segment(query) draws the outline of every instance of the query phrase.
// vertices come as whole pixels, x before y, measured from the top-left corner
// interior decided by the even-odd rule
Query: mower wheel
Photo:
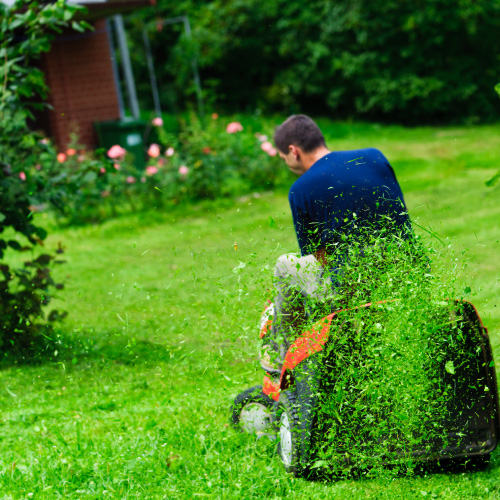
[[[296,394],[292,391],[285,391],[280,394],[277,413],[278,441],[278,453],[287,472],[291,472],[297,477],[301,476],[302,468],[300,462],[300,424],[298,414],[298,407],[296,398]]]
[[[250,388],[238,395],[234,401],[231,410],[231,423],[233,427],[244,432],[262,435],[273,432],[273,424],[274,420],[273,411],[274,400],[262,392],[262,386],[258,385]]]

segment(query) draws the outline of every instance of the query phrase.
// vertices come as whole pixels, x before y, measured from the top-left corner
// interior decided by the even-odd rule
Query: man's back
[[[334,245],[344,240],[363,239],[366,234],[387,227],[392,231],[404,233],[410,230],[410,222],[405,207],[403,195],[392,168],[383,154],[378,150],[370,148],[361,150],[330,152],[315,163],[291,187],[289,197],[297,237],[302,255],[312,254],[321,248],[332,254]]]

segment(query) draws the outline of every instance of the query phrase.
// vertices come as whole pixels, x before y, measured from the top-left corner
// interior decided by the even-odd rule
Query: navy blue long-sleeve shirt
[[[320,159],[293,184],[289,193],[289,200],[301,255],[309,255],[323,247],[333,259],[332,265],[343,260],[341,255],[335,255],[335,244],[343,241],[348,243],[351,239],[362,239],[368,231],[375,231],[379,228],[390,226],[391,230],[403,233],[412,231],[402,192],[391,166],[383,154],[376,149],[370,148],[350,151],[331,152]]]

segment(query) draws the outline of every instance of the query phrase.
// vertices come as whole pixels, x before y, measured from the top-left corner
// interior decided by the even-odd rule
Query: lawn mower
[[[414,373],[405,374],[404,351],[411,348],[411,335],[401,340],[395,334],[393,345],[384,355],[377,343],[384,326],[387,310],[398,306],[389,301],[365,304],[361,306],[332,312],[307,328],[289,346],[281,367],[277,369],[266,365],[262,385],[251,387],[237,396],[231,408],[231,422],[238,429],[277,440],[278,454],[286,470],[297,477],[311,477],[313,473],[334,462],[337,471],[369,466],[375,462],[393,466],[401,459],[409,459],[420,464],[444,464],[458,460],[469,461],[486,464],[498,443],[500,428],[497,383],[491,347],[487,331],[473,305],[466,301],[451,301],[442,308],[443,312],[426,345],[412,351],[417,361],[427,356]],[[264,341],[271,331],[274,312],[274,305],[270,302],[262,315],[260,337]],[[400,407],[405,408],[405,404],[413,405],[413,410],[402,414]],[[425,383],[417,381],[418,369],[424,374]],[[414,388],[420,401],[412,400],[411,392]],[[394,390],[390,388],[391,380],[399,387]],[[401,430],[404,426],[412,431],[405,434]],[[385,406],[376,405],[385,397]]]

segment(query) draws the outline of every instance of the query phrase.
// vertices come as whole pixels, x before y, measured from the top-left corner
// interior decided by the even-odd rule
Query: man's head
[[[322,156],[328,152],[323,134],[313,120],[307,116],[303,115],[292,115],[282,124],[275,130],[274,139],[275,144],[278,149],[280,157],[285,160],[291,171],[300,175],[306,171],[311,165],[310,160],[312,158],[316,161],[320,153]]]

